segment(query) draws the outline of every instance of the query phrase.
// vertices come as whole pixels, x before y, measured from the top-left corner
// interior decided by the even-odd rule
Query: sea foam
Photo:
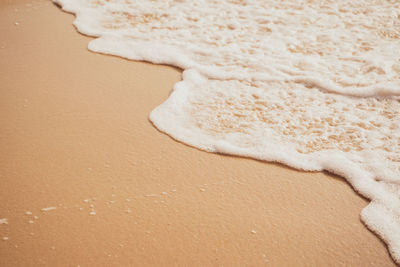
[[[89,50],[133,59],[172,65],[184,69],[183,80],[176,84],[170,97],[150,114],[150,119],[157,128],[180,141],[207,151],[238,155],[269,161],[280,162],[299,169],[311,171],[326,170],[344,177],[358,193],[372,201],[360,214],[366,225],[385,241],[394,260],[400,264],[400,20],[400,2],[385,0],[336,1],[290,0],[286,1],[268,0],[112,0],[55,0],[63,9],[76,15],[74,24],[81,33],[98,37],[89,43]]]

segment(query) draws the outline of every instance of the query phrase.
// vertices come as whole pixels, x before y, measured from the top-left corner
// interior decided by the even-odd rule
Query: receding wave
[[[284,163],[295,168],[312,171],[326,170],[344,177],[356,191],[372,201],[361,213],[361,218],[367,226],[385,241],[394,260],[400,264],[400,2],[385,0],[335,1],[291,0],[285,1],[269,0],[140,0],[55,0],[63,9],[76,15],[75,25],[81,33],[98,37],[89,43],[90,50],[124,57],[130,59],[177,66],[184,69],[183,80],[176,84],[170,97],[150,114],[150,118],[156,127],[180,141],[207,151],[231,154]]]

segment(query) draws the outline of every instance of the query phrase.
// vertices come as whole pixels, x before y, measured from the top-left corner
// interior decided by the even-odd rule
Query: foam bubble
[[[303,0],[273,1],[255,0],[251,1],[207,0],[176,1],[88,0],[56,0],[65,11],[76,13],[75,25],[81,33],[99,37],[88,44],[90,50],[119,56],[135,60],[144,60],[159,64],[168,64],[184,69],[183,80],[175,85],[171,96],[150,114],[150,118],[156,127],[180,141],[207,151],[238,155],[269,161],[280,162],[299,169],[313,171],[327,170],[346,178],[356,191],[372,201],[362,212],[362,220],[388,244],[392,257],[400,263],[400,157],[400,44],[400,2],[379,0],[373,1],[311,1]]]

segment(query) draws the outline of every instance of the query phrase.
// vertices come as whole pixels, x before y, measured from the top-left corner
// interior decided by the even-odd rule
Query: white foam
[[[81,33],[99,37],[88,44],[90,50],[119,56],[135,60],[144,60],[159,64],[168,64],[184,69],[183,80],[175,85],[171,96],[150,114],[150,118],[156,127],[180,141],[207,151],[238,155],[283,163],[302,170],[317,171],[327,170],[346,178],[356,191],[372,201],[362,212],[362,220],[388,244],[392,257],[400,263],[400,127],[400,19],[400,4],[396,1],[367,0],[317,1],[295,0],[281,1],[179,0],[150,1],[116,0],[111,2],[104,0],[56,0],[65,10],[76,14],[75,25]]]
[[[46,212],[50,211],[55,210],[58,208],[56,207],[48,207],[46,208],[42,208],[41,210],[42,212]]]

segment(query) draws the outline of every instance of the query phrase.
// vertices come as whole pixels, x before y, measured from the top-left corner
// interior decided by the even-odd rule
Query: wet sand
[[[7,218],[9,224],[0,224],[0,266],[147,266],[151,265],[232,266],[301,266],[305,265],[318,266],[349,265],[356,266],[389,266],[394,265],[383,243],[360,222],[359,213],[368,202],[356,194],[343,179],[324,173],[305,173],[276,164],[203,152],[175,141],[155,129],[148,120],[149,112],[166,99],[176,81],[180,80],[181,72],[177,69],[92,53],[85,49],[90,38],[77,33],[72,24],[73,16],[63,12],[49,1],[3,0],[0,4],[0,144],[0,219]],[[40,211],[48,207],[57,207],[53,210]]]

